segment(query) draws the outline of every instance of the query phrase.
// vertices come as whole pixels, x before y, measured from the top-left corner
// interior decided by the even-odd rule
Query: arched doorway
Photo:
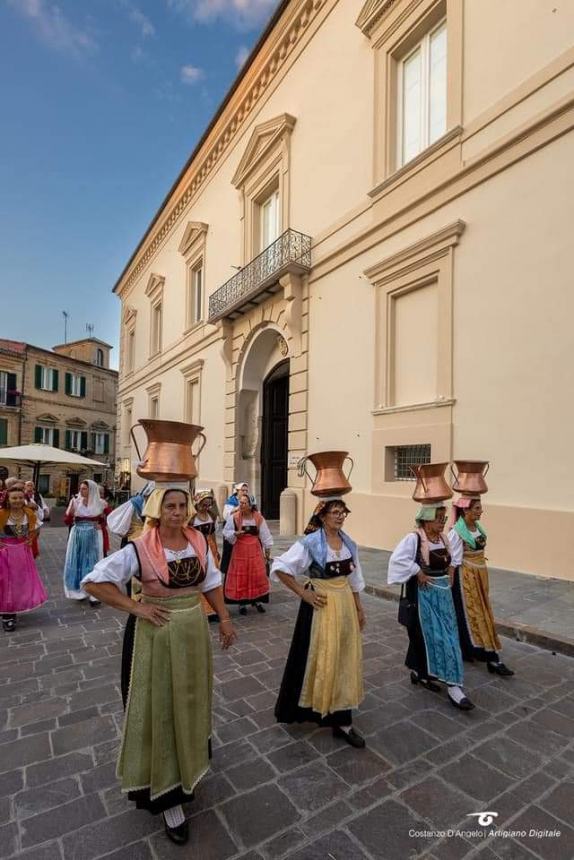
[[[278,519],[280,510],[280,495],[287,485],[288,447],[289,389],[289,361],[287,360],[276,366],[263,382],[262,436],[261,445],[261,510],[266,519]]]

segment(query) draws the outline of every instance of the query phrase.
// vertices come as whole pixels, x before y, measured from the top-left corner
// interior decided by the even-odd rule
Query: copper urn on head
[[[488,492],[488,488],[485,478],[489,468],[489,461],[458,460],[455,460],[456,473],[452,465],[451,470],[454,479],[453,488],[456,491],[467,496],[475,496]]]
[[[318,497],[339,496],[351,492],[352,487],[348,480],[355,463],[346,451],[329,451],[312,454],[302,458],[298,464],[298,473],[302,477],[306,474],[312,482],[311,493]],[[307,461],[311,462],[316,470],[314,479],[309,473],[306,467]],[[347,459],[351,464],[348,474],[344,473],[343,466]]]
[[[423,504],[434,504],[451,498],[453,494],[451,489],[444,476],[445,471],[448,463],[437,463],[433,464],[426,464],[411,466],[411,471],[416,478],[416,484],[412,499]]]
[[[137,474],[143,478],[160,482],[193,480],[198,474],[196,459],[205,445],[206,438],[202,431],[203,427],[182,422],[153,419],[142,419],[129,430],[140,461],[136,469]],[[141,425],[147,436],[147,446],[142,459],[134,432],[134,428]],[[202,440],[197,451],[193,453],[192,446],[197,438]]]

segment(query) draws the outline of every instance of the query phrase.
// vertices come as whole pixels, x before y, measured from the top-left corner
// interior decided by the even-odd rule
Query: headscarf
[[[312,514],[304,531],[304,535],[309,535],[321,529],[322,525],[321,515],[329,503],[336,502],[342,506],[347,514],[351,512],[344,501],[340,496],[334,496],[321,499],[316,506]]]
[[[74,510],[75,514],[81,513],[85,517],[99,517],[107,506],[107,502],[101,498],[98,484],[90,479],[80,482],[88,485],[88,502],[85,506],[80,491],[74,498]]]
[[[416,523],[415,533],[419,536],[420,542],[420,550],[423,561],[428,566],[430,562],[430,548],[427,534],[421,524],[425,522],[430,522],[435,521],[438,509],[447,507],[443,502],[439,502],[433,505],[424,505],[420,508],[415,517],[415,525]],[[441,532],[439,539],[452,556],[450,545],[447,535]]]
[[[187,500],[187,516],[188,520],[195,515],[188,484],[180,482],[171,482],[169,483],[156,483],[155,488],[148,497],[143,508],[142,514],[146,521],[146,526],[154,525],[149,520],[159,520],[161,516],[161,509],[165,495],[169,491],[176,490],[184,493]]]
[[[349,508],[340,496],[323,498],[317,505],[306,528],[301,542],[309,552],[312,558],[320,567],[324,568],[327,562],[328,547],[322,521],[320,517],[329,503],[336,502],[342,506],[346,512],[351,513]],[[357,544],[340,528],[339,533],[343,543],[350,552],[355,566],[357,565],[358,553]]]
[[[219,518],[219,512],[213,489],[200,489],[193,495],[193,504],[197,512],[198,505],[204,500],[209,499],[210,503],[207,511],[215,523]]]
[[[138,514],[141,519],[143,515],[143,508],[147,497],[152,493],[155,488],[155,481],[151,481],[146,483],[140,492],[133,496],[129,500],[137,514]]]
[[[243,482],[238,482],[233,485],[233,491],[231,495],[226,500],[225,504],[233,507],[237,507],[239,503],[238,496],[238,491],[249,486],[247,482]]]

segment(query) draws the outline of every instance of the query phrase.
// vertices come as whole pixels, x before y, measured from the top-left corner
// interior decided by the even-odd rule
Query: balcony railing
[[[302,273],[311,270],[311,238],[305,234],[289,229],[218,289],[209,299],[209,322],[215,322],[225,317],[233,318],[241,314],[246,307],[258,304],[257,297],[261,298],[266,291],[274,292],[273,286],[277,284],[280,277],[288,272]]]

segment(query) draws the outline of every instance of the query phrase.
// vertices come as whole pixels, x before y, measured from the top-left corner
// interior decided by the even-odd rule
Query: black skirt
[[[178,787],[151,801],[149,788],[136,791],[127,792],[128,799],[135,803],[137,809],[146,809],[153,815],[159,814],[175,806],[190,802],[194,799],[194,793],[187,793]],[[136,616],[129,614],[124,633],[122,653],[121,674],[121,688],[123,704],[125,710],[128,698],[134,647]],[[212,755],[211,742],[209,739],[209,759]]]
[[[459,635],[460,644],[463,660],[470,662],[476,661],[485,662],[498,662],[498,656],[497,652],[474,646],[471,640],[465,615],[464,604],[461,588],[461,571],[459,566],[455,572],[452,593],[456,616]]]
[[[314,609],[308,603],[301,601],[277,702],[275,708],[275,717],[279,723],[292,723],[313,722],[323,726],[349,726],[352,722],[352,713],[350,709],[333,712],[323,717],[309,707],[300,707],[298,703],[301,695],[309,649]]]

